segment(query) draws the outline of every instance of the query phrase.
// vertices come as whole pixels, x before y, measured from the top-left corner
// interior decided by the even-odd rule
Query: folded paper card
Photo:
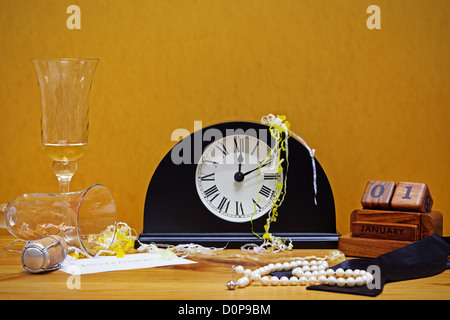
[[[159,254],[140,253],[138,254],[133,254],[127,255],[122,258],[118,258],[115,256],[100,256],[95,258],[83,259],[74,259],[70,256],[64,260],[59,270],[71,274],[79,275],[104,272],[126,270],[149,268],[174,265],[191,264],[196,262],[174,256],[170,259],[164,258]]]

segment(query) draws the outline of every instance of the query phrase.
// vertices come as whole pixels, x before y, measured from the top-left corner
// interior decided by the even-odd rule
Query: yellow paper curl
[[[288,140],[291,135],[300,141],[309,152],[311,158],[313,174],[314,202],[317,206],[317,198],[316,200],[317,191],[315,159],[315,150],[310,148],[302,138],[290,131],[290,122],[286,120],[286,115],[279,115],[275,116],[270,114],[261,118],[261,123],[268,125],[271,136],[275,139],[276,143],[265,160],[260,164],[255,178],[258,179],[260,169],[275,153],[278,161],[275,170],[278,174],[283,172],[282,162],[286,161],[286,171],[284,174],[284,182],[276,184],[276,195],[272,202],[271,212],[267,218],[263,236],[261,237],[253,231],[253,216],[256,212],[256,207],[260,199],[258,194],[258,200],[254,205],[254,212],[251,219],[252,231],[256,236],[264,241],[260,247],[270,249],[271,251],[278,250],[292,249],[292,242],[291,240],[273,236],[270,232],[270,226],[272,222],[276,222],[278,217],[278,209],[285,197],[287,184],[287,176],[289,164],[288,160],[289,156]],[[284,151],[285,159],[282,158],[280,150]],[[285,244],[289,240],[289,245]]]
[[[262,237],[257,234],[253,229],[253,216],[256,212],[256,207],[259,201],[261,200],[259,194],[257,202],[254,205],[254,212],[251,219],[252,231],[256,236],[264,241],[262,246],[271,250],[277,250],[292,249],[292,243],[289,239],[285,239],[273,236],[269,231],[271,223],[277,221],[278,213],[278,208],[282,203],[286,194],[287,172],[289,164],[288,159],[288,151],[287,140],[290,136],[290,123],[286,121],[286,116],[283,115],[275,117],[271,115],[263,117],[261,121],[264,124],[270,125],[269,132],[276,142],[274,146],[264,161],[260,164],[255,178],[258,179],[260,168],[264,166],[268,160],[272,158],[275,155],[277,159],[275,168],[274,169],[277,174],[282,173],[283,169],[282,165],[285,160],[286,162],[286,169],[284,181],[276,184],[276,190],[274,199],[272,200],[271,213],[267,219],[264,228],[264,233]],[[286,159],[282,159],[280,149],[286,153]],[[289,245],[285,244],[289,240]]]
[[[132,233],[132,230],[126,223],[120,222],[115,225],[111,225],[98,235],[91,235],[87,238],[90,243],[94,243],[98,244],[93,248],[99,251],[96,256],[115,256],[119,258],[123,258],[126,254],[135,253],[134,245],[136,238]],[[85,254],[79,250],[76,250],[68,255],[76,259],[86,258]],[[113,242],[109,249],[107,250],[104,249],[109,242],[110,244],[112,240]]]

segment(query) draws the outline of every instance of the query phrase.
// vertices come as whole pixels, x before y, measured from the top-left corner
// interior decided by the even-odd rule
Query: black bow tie
[[[374,284],[350,287],[345,286],[343,287],[324,285],[315,285],[307,287],[308,290],[319,290],[340,293],[345,293],[369,296],[376,296],[381,293],[385,284],[390,282],[401,281],[432,276],[440,273],[446,269],[450,269],[450,263],[446,260],[450,252],[450,237],[441,237],[434,234],[430,236],[399,249],[384,254],[372,259],[351,259],[334,266],[331,269],[335,270],[339,268],[356,270],[355,269],[365,270],[372,265],[377,266],[380,272],[380,279],[374,279]],[[272,274],[280,277],[284,275],[290,277],[285,273],[277,272]]]

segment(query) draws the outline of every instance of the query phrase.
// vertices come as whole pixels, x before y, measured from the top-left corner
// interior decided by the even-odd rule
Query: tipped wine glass
[[[117,217],[117,211],[114,199],[109,189],[100,184],[96,184],[80,191],[61,194],[57,193],[34,193],[17,196],[7,204],[0,204],[0,228],[5,228],[14,236],[23,240],[35,240],[47,235],[59,235],[70,245],[82,250],[90,256],[94,256],[99,250],[108,250],[113,243],[114,239]]]
[[[58,179],[60,193],[68,193],[71,179],[77,169],[76,160],[83,155],[88,143],[89,127],[89,108],[88,99],[95,71],[100,60],[97,59],[61,58],[37,58],[32,60],[36,66],[42,98],[41,138],[45,153],[54,160],[52,168]]]

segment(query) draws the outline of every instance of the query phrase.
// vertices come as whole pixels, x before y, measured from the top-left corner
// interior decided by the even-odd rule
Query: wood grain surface
[[[0,299],[56,299],[140,299],[163,300],[300,300],[341,299],[450,299],[450,269],[438,275],[427,278],[387,284],[381,294],[375,298],[344,294],[306,290],[305,286],[270,286],[264,287],[258,283],[243,289],[229,290],[224,286],[232,277],[231,266],[239,264],[252,269],[265,264],[287,257],[304,257],[309,255],[324,256],[330,251],[326,249],[315,250],[311,249],[299,250],[277,254],[261,255],[251,254],[251,259],[236,256],[246,254],[239,250],[226,250],[214,256],[199,255],[189,258],[199,263],[194,264],[84,275],[80,277],[81,289],[68,289],[67,284],[70,275],[61,271],[57,271],[41,274],[30,274],[22,268],[20,261],[20,254],[2,250],[0,254]],[[0,245],[3,249],[15,239],[10,236],[0,236]],[[254,257],[261,261],[253,261]]]

